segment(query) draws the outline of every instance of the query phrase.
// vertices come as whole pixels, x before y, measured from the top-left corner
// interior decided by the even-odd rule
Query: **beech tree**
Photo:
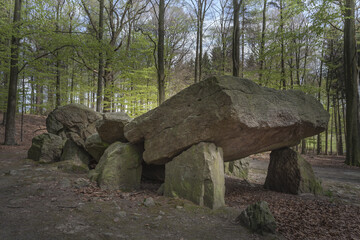
[[[17,86],[19,70],[18,65],[19,61],[20,41],[19,31],[21,19],[21,0],[15,0],[14,8],[13,27],[11,45],[11,51],[10,72],[10,76],[8,96],[7,111],[6,117],[5,136],[5,145],[16,145],[15,134],[16,136],[15,116],[17,105]]]
[[[355,30],[355,0],[345,0],[345,7],[344,44],[344,64],[346,100],[346,144],[347,148],[346,157],[346,164],[351,165],[360,166],[360,137],[359,114],[358,69]]]

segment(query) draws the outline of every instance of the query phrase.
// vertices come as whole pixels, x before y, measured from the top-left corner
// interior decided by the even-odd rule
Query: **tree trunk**
[[[99,25],[98,34],[99,50],[99,54],[98,73],[97,92],[96,109],[97,112],[101,112],[102,102],[102,93],[103,89],[102,88],[103,84],[104,66],[103,52],[102,47],[103,31],[104,19],[103,15],[104,9],[104,0],[100,0],[99,17]]]
[[[338,151],[337,149],[338,155],[343,155],[343,145],[342,130],[342,126],[341,115],[339,99],[339,94],[337,91],[337,105],[338,121]]]
[[[286,90],[285,68],[285,62],[284,57],[285,59],[284,38],[284,32],[283,7],[283,0],[280,0],[280,27],[281,49],[281,75],[280,82],[282,89]]]
[[[261,36],[260,51],[259,56],[260,60],[259,63],[260,67],[259,72],[259,84],[262,85],[263,68],[264,62],[264,58],[265,40],[266,22],[266,14],[267,4],[267,0],[264,0],[264,2],[262,14],[262,29]]]
[[[244,4],[241,4],[242,8],[242,20],[241,37],[241,42],[242,40],[241,47],[241,73],[240,75],[242,79],[244,77],[244,73],[245,57],[245,9]]]
[[[241,0],[239,4],[238,0],[233,0],[233,22],[232,51],[233,71],[233,76],[238,77],[239,77],[240,71],[239,67],[240,57],[240,48],[239,44],[240,38],[239,21],[239,17],[240,9],[242,2],[242,0]]]
[[[360,166],[360,146],[359,111],[358,75],[357,62],[356,40],[355,33],[355,4],[354,0],[345,0],[345,14],[344,37],[344,58],[345,80],[346,106],[346,164],[356,166]]]
[[[165,101],[165,77],[164,56],[164,47],[165,27],[165,0],[159,0],[159,11],[158,32],[158,53],[157,51],[158,57],[158,66],[157,70],[158,76],[158,103],[159,105]]]
[[[19,23],[21,19],[21,0],[15,0],[14,15],[13,21],[14,25],[14,34],[12,37],[11,50],[10,73],[10,78],[8,96],[7,113],[6,117],[5,134],[5,145],[16,145],[16,138],[15,140],[16,132],[15,119],[17,103],[17,93],[18,69],[18,63],[20,44],[20,39],[18,35],[19,29]]]
[[[321,58],[320,66],[319,81],[318,88],[319,86],[318,93],[318,100],[320,103],[321,99],[321,88],[322,82],[323,66],[323,62]],[[318,134],[317,137],[317,155],[321,154],[322,150],[322,147],[321,134]],[[322,52],[322,59],[323,57],[323,50]]]

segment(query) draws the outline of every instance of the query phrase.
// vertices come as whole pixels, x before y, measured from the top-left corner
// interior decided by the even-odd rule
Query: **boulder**
[[[91,179],[97,182],[102,189],[117,190],[130,191],[136,189],[140,186],[142,166],[142,148],[131,143],[127,143],[115,142],[108,147],[101,158],[95,169],[91,174]]]
[[[90,136],[96,132],[95,123],[98,120],[102,118],[102,115],[80,104],[71,104],[63,106],[57,108],[49,114],[46,120],[46,124],[48,132],[61,136],[63,139],[68,138],[74,141],[77,145],[83,147],[85,150],[85,140]]]
[[[97,121],[96,124],[96,128],[102,140],[110,144],[115,142],[116,141],[127,142],[127,141],[124,135],[124,126],[129,123],[132,119],[126,113],[120,112],[116,112],[114,113],[105,113],[103,117],[103,119]]]
[[[109,145],[109,144],[103,141],[102,140],[97,132],[86,139],[85,144],[86,151],[93,157],[96,162],[99,162],[100,159],[106,149]]]
[[[75,170],[75,168],[79,168],[89,170],[88,166],[90,163],[92,158],[83,148],[78,146],[75,142],[70,139],[68,139],[65,143],[62,154],[60,160],[61,161],[66,162],[68,166],[65,168],[71,168],[72,166]]]
[[[293,194],[306,193],[311,193],[318,194],[322,192],[322,188],[320,183],[315,176],[311,166],[301,155],[294,151],[288,148],[282,148],[284,149],[275,150],[271,152],[270,157],[270,161],[267,175],[264,186],[267,189],[280,192]]]
[[[214,209],[224,206],[225,182],[223,165],[222,150],[221,148],[217,147],[212,143],[202,142],[193,146],[176,157],[170,162],[165,165],[165,172],[164,195],[172,197],[178,197],[189,200],[201,206],[205,206]]]
[[[241,213],[237,218],[236,221],[239,221],[238,222],[252,231],[255,232],[262,234],[265,232],[274,233],[276,232],[276,222],[272,214],[271,213],[267,202],[263,201],[255,203],[249,206],[243,211]]]
[[[144,142],[145,151],[142,158],[149,164],[163,164],[193,145],[202,142],[212,142],[223,149],[224,161],[231,161],[249,156],[251,154],[277,149],[283,147],[296,145],[303,138],[317,134],[323,131],[327,126],[329,115],[315,98],[300,91],[292,90],[280,91],[260,86],[249,80],[228,76],[213,77],[190,86],[166,101],[158,107],[136,118],[125,126],[125,137],[132,143]]]
[[[59,161],[60,159],[64,143],[63,139],[60,137],[56,135],[49,133],[44,133],[42,134],[37,136],[32,139],[32,145],[30,149],[28,151],[28,158],[33,160],[38,161],[41,163],[49,163]]]
[[[251,161],[251,158],[245,158],[237,160],[230,162],[225,162],[224,165],[224,171],[226,175],[244,179],[246,179],[248,178],[249,166],[249,161]]]

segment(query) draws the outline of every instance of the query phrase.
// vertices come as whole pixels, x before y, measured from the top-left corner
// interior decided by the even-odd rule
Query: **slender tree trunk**
[[[99,25],[98,34],[99,50],[99,54],[98,73],[97,92],[96,109],[97,112],[101,112],[102,102],[103,83],[104,67],[104,61],[102,45],[103,34],[104,16],[103,18],[104,6],[104,0],[100,0],[99,17]]]
[[[6,117],[5,134],[5,140],[4,145],[16,145],[16,138],[15,140],[16,132],[15,119],[17,103],[17,93],[18,69],[18,63],[20,44],[20,39],[18,35],[19,31],[19,23],[21,19],[21,0],[15,0],[14,12],[14,16],[13,21],[15,29],[14,28],[14,33],[12,37],[11,50],[10,73],[10,78],[8,96],[7,113]]]
[[[356,166],[360,166],[360,148],[359,103],[358,80],[357,57],[356,45],[355,28],[355,0],[345,0],[345,14],[344,37],[344,57],[345,79],[346,107],[346,164]]]
[[[263,71],[265,58],[264,54],[265,48],[265,40],[266,22],[266,14],[267,0],[264,0],[264,5],[262,13],[262,20],[261,37],[260,48],[260,52],[259,56],[260,58],[259,65],[260,63],[259,78],[259,84],[263,85],[262,82]]]
[[[241,37],[241,69],[241,73],[240,75],[242,79],[244,77],[244,73],[245,57],[245,9],[244,4],[241,4],[242,12],[242,20]]]
[[[280,82],[282,89],[286,89],[285,69],[285,58],[284,37],[284,29],[283,10],[283,0],[280,0],[280,32],[281,44],[280,42],[281,48],[281,77]]]
[[[240,71],[239,67],[240,57],[240,45],[239,47],[240,35],[239,18],[241,3],[242,5],[242,0],[241,0],[239,4],[238,0],[233,0],[233,13],[234,11],[233,18],[233,22],[232,51],[233,72],[233,76],[238,77],[239,77]]]
[[[339,93],[337,92],[337,105],[338,121],[338,135],[339,133],[338,138],[338,155],[343,155],[343,147],[342,130],[342,126],[341,115],[339,99]]]
[[[337,111],[337,107],[336,102],[337,100],[335,95],[333,95],[333,114],[334,118],[335,134],[336,150],[337,155],[338,155],[339,143],[338,138],[339,140],[338,135],[338,129],[337,114],[338,114]]]
[[[165,27],[165,0],[159,0],[159,11],[158,32],[158,70],[157,68],[158,74],[158,103],[159,105],[165,101],[165,77],[164,56],[164,47]]]
[[[318,100],[320,103],[321,99],[321,88],[322,82],[323,66],[323,62],[321,58],[320,66],[319,81],[318,88],[319,86],[318,93]],[[322,147],[321,134],[318,134],[317,137],[317,155],[321,154],[322,150]],[[322,58],[323,56],[323,50],[322,52]]]

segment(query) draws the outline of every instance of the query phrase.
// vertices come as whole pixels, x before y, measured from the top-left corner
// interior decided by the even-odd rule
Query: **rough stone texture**
[[[66,165],[70,165],[74,167],[74,168],[79,167],[88,170],[88,166],[92,158],[91,157],[88,153],[72,141],[73,140],[68,139],[65,143],[62,154],[60,160],[68,163],[70,163]]]
[[[100,159],[106,149],[109,145],[109,144],[103,141],[102,140],[97,132],[86,139],[85,144],[86,151],[93,157],[96,162],[99,162]]]
[[[49,133],[44,133],[42,134],[37,136],[32,139],[32,145],[31,147],[28,151],[28,158],[43,163],[49,163],[59,161],[61,155],[64,142],[62,138],[56,135]]]
[[[142,177],[149,180],[153,180],[157,181],[164,182],[165,178],[165,165],[149,165],[144,162],[143,161],[142,168]]]
[[[228,76],[213,77],[192,85],[166,101],[158,107],[136,118],[125,126],[125,136],[129,141],[134,143],[144,141],[145,152],[143,156],[146,163],[159,164],[164,164],[183,151],[193,145],[200,142],[212,142],[223,149],[224,161],[231,161],[249,156],[251,154],[272,150],[295,145],[303,138],[317,134],[323,131],[327,125],[329,115],[315,98],[300,91],[290,90],[282,91],[261,87],[249,80]]]
[[[142,155],[143,149],[135,145],[128,143],[115,142],[108,147],[105,151],[94,171],[91,174],[91,179],[97,181],[98,185],[103,189],[116,190],[130,191],[136,189],[140,186],[142,166]]]
[[[264,201],[262,201],[251,205],[244,210],[237,218],[236,220],[249,229],[254,232],[256,232],[262,234],[265,232],[275,233],[276,229],[276,223],[274,218],[270,211],[269,206],[268,208],[268,203]]]
[[[46,124],[48,132],[61,136],[63,139],[68,138],[74,141],[77,145],[83,147],[85,150],[85,140],[90,136],[96,132],[95,123],[97,120],[102,118],[102,115],[80,104],[71,104],[63,106],[57,108],[49,114],[46,120]]]
[[[226,175],[232,176],[244,179],[247,179],[249,170],[249,161],[251,161],[251,158],[244,158],[235,161],[229,162],[225,162],[224,165],[224,171]]]
[[[105,113],[103,117],[103,119],[97,121],[96,124],[96,128],[102,140],[110,144],[116,141],[127,142],[127,141],[124,135],[124,126],[129,123],[132,119],[125,113],[121,112],[118,112],[114,113]]]
[[[311,193],[318,194],[322,192],[322,188],[320,183],[315,176],[311,166],[301,155],[294,151],[288,148],[282,148],[284,149],[275,150],[271,152],[270,157],[270,162],[267,175],[265,182],[264,187],[268,189],[280,192],[295,194],[304,193]]]
[[[165,165],[165,176],[164,195],[166,196],[183,198],[191,201],[201,206],[206,206],[210,208],[215,209],[224,205],[225,184],[223,164],[222,153],[222,149],[216,146],[212,143],[206,143],[202,142],[193,146],[176,157],[170,162]]]

